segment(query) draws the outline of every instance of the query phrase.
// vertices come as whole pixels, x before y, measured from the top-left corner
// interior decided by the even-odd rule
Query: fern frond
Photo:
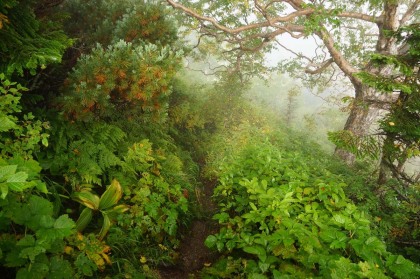
[[[53,131],[55,141],[50,144],[54,152],[50,152],[52,155],[50,169],[54,174],[63,173],[73,185],[84,183],[97,184],[102,185],[104,181],[101,181],[103,175],[107,173],[110,169],[122,165],[121,159],[118,156],[118,149],[126,135],[122,130],[114,125],[103,123],[95,123],[91,124],[83,123],[71,123],[64,121],[60,123],[55,123],[59,128]]]
[[[347,130],[341,130],[343,131],[331,132],[328,133],[328,139],[332,142],[338,147],[349,152],[350,152],[359,158],[365,158],[378,159],[380,155],[381,149],[381,140],[378,136],[370,135],[358,136]]]
[[[104,170],[111,167],[121,165],[121,160],[112,152],[108,149],[107,149],[105,145],[101,145],[101,146],[97,155],[97,162],[99,166],[102,170]]]

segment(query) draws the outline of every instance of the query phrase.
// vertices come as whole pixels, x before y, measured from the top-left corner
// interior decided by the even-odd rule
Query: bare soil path
[[[216,211],[217,207],[213,202],[211,198],[215,186],[218,181],[206,181],[204,184],[203,190],[199,192],[198,197],[201,209],[204,217],[198,220],[194,220],[183,238],[178,252],[179,256],[178,261],[175,266],[160,268],[160,275],[162,279],[185,279],[200,278],[199,271],[207,264],[214,262],[218,257],[217,253],[208,249],[204,244],[204,242],[208,235],[217,233],[219,229],[218,224],[214,221],[210,219]]]

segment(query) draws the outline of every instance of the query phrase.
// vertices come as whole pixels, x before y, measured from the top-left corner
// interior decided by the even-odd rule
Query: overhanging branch
[[[326,28],[321,28],[320,31],[316,32],[317,36],[324,42],[324,44],[328,50],[332,58],[337,65],[352,82],[353,83],[359,84],[362,82],[358,79],[353,75],[358,72],[355,68],[353,68],[350,64],[344,57],[337,49],[335,46],[335,43],[332,37],[325,29]]]
[[[402,17],[399,23],[400,26],[402,26],[413,16],[414,12],[418,10],[420,5],[420,0],[415,0],[408,8],[404,15]]]
[[[317,74],[321,73],[327,69],[330,65],[334,63],[334,59],[332,58],[329,59],[325,61],[320,64],[316,65],[312,64],[308,65],[309,66],[305,69],[305,73],[312,74]],[[315,69],[311,69],[310,67],[315,67]]]
[[[338,17],[349,18],[357,19],[373,23],[378,23],[382,22],[382,17],[378,17],[372,16],[366,14],[354,12],[343,12],[338,14]]]
[[[205,21],[209,22],[216,28],[225,32],[229,34],[238,34],[242,32],[259,28],[266,27],[271,27],[277,23],[281,23],[290,22],[297,17],[307,15],[313,13],[314,9],[307,9],[293,12],[285,16],[280,16],[272,18],[268,20],[256,23],[245,25],[235,28],[230,28],[226,26],[221,24],[214,18],[201,15],[197,12],[193,10],[175,2],[172,0],[166,0],[171,6],[182,11],[187,14],[201,21]]]

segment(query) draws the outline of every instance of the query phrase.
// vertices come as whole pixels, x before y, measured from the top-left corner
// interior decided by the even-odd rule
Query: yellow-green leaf
[[[93,213],[92,209],[88,208],[84,208],[84,209],[81,213],[77,221],[76,222],[76,229],[80,232],[82,232],[90,222],[92,218],[93,214]]]
[[[103,224],[101,230],[99,234],[99,239],[102,240],[105,236],[109,230],[111,226],[111,221],[108,215],[109,214],[107,214],[103,212],[102,214],[103,216]]]
[[[111,219],[113,219],[119,214],[121,214],[129,210],[129,207],[130,206],[122,204],[124,205],[118,205],[112,208],[105,211]]]
[[[115,178],[111,183],[111,184],[102,195],[99,202],[99,209],[102,210],[109,208],[117,204],[120,199],[121,199],[122,195],[122,189],[120,184]]]
[[[73,199],[84,205],[89,208],[96,210],[99,208],[99,197],[91,192],[87,191],[83,191],[81,192],[77,192],[73,193]]]
[[[123,213],[127,211],[128,209],[129,211],[129,206],[127,205],[123,205],[125,204],[116,206],[110,210],[114,211],[113,212],[119,213]]]

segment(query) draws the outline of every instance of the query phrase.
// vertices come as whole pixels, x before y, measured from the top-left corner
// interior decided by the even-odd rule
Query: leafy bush
[[[38,68],[45,69],[47,64],[56,63],[61,62],[62,55],[67,48],[72,45],[72,41],[67,37],[61,27],[61,22],[56,19],[61,18],[55,14],[51,13],[47,16],[39,16],[40,9],[36,12],[38,3],[30,1],[3,0],[0,4],[0,35],[2,39],[0,42],[0,49],[2,53],[0,60],[0,73],[4,73],[9,77],[16,73],[23,76],[25,70],[29,70],[32,75],[35,75]]]
[[[64,182],[70,184],[73,190],[80,190],[80,185],[85,183],[97,185],[102,185],[113,179],[105,175],[112,169],[121,165],[120,152],[125,152],[124,147],[127,147],[123,140],[127,137],[126,133],[116,126],[102,122],[92,123],[71,123],[60,118],[52,119],[51,139],[49,148],[41,160],[45,169],[49,171],[52,176],[64,176]]]
[[[81,0],[73,0],[64,2],[63,9],[72,16],[72,20],[67,22],[66,29],[69,33],[75,37],[80,38],[88,49],[95,47],[98,42],[105,47],[121,40],[128,42],[138,43],[140,41],[164,46],[169,45],[173,45],[177,38],[177,27],[168,9],[158,1],[152,1],[122,0],[117,2],[110,0],[93,0],[88,2]]]
[[[39,151],[41,142],[43,146],[48,146],[48,139],[49,135],[45,132],[49,127],[49,123],[36,120],[34,115],[31,113],[23,114],[20,102],[22,96],[22,92],[29,90],[18,83],[7,80],[2,72],[0,75],[0,134],[1,138],[0,145],[1,155],[7,157],[20,156],[24,158],[29,159],[33,157],[33,152]]]
[[[192,189],[187,180],[182,177],[182,166],[177,158],[173,156],[166,158],[161,152],[153,150],[152,145],[147,139],[132,145],[124,158],[123,171],[115,175],[121,182],[124,192],[122,202],[129,206],[129,211],[117,217],[116,226],[111,227],[107,242],[113,248],[115,257],[118,260],[130,259],[131,264],[139,264],[139,256],[144,257],[144,262],[154,266],[162,262],[173,262],[175,255],[174,249],[179,246],[178,233],[178,227],[187,224],[190,217],[188,199],[188,194]],[[123,265],[130,270],[134,267]]]
[[[79,9],[81,14],[90,18],[89,28],[82,28],[77,46],[66,53],[66,64],[56,68],[46,68],[48,62],[61,61],[61,54],[71,42],[61,30],[47,24],[47,15],[41,25],[33,18],[34,25],[21,30],[11,30],[17,14],[15,7],[22,8],[22,14],[34,16],[33,11],[25,1],[9,1],[6,8],[0,4],[0,33],[8,35],[0,45],[4,53],[0,69],[7,69],[9,74],[16,72],[21,74],[28,68],[33,75],[39,66],[46,71],[34,77],[24,76],[31,87],[31,93],[39,94],[35,99],[28,96],[28,106],[22,108],[20,97],[25,88],[5,79],[4,73],[0,75],[0,262],[6,271],[6,276],[21,278],[41,278],[130,277],[139,278],[156,276],[154,269],[158,264],[172,262],[176,257],[175,250],[179,244],[179,228],[191,220],[189,197],[194,192],[190,180],[199,172],[189,152],[183,151],[170,136],[167,121],[168,103],[172,80],[180,63],[181,53],[176,51],[176,28],[163,5],[127,0],[117,4],[110,1],[93,1],[89,4],[75,0],[66,2],[67,7]],[[26,47],[32,48],[37,38],[41,49],[30,49],[20,58],[10,47],[10,33],[23,32],[28,29],[35,31],[28,35]],[[65,82],[61,84],[69,69],[86,50]],[[62,87],[61,95],[47,91]],[[97,11],[97,17],[92,18],[89,9]],[[38,12],[46,12],[44,5],[39,5]],[[103,42],[103,46],[95,46],[97,41]],[[37,120],[46,117],[49,122]]]
[[[4,79],[4,75],[0,75],[1,80],[0,93],[0,117],[1,121],[0,138],[0,145],[2,149],[0,156],[0,189],[1,193],[0,206],[0,261],[2,265],[8,268],[17,270],[16,278],[43,278],[48,277],[71,278],[73,273],[70,262],[63,257],[66,238],[75,234],[75,223],[66,215],[59,215],[54,212],[54,204],[42,196],[49,193],[46,185],[41,179],[41,168],[38,162],[33,159],[33,152],[39,150],[40,143],[48,145],[47,134],[43,133],[42,122],[34,119],[32,115],[22,115],[20,103],[20,92],[25,90],[22,86]]]
[[[63,96],[58,102],[63,109],[67,117],[72,120],[82,120],[86,121],[115,119],[122,116],[126,119],[130,119],[138,115],[145,117],[149,116],[148,120],[153,120],[149,113],[158,112],[164,115],[167,97],[170,92],[170,82],[178,65],[181,53],[175,53],[167,47],[159,47],[153,44],[144,44],[137,46],[122,40],[106,48],[99,45],[88,55],[82,56],[67,81]],[[157,117],[160,122],[164,117]]]
[[[410,165],[419,159],[420,151],[420,132],[419,125],[420,93],[418,83],[418,66],[420,59],[420,30],[417,23],[386,34],[406,47],[404,52],[399,55],[373,54],[370,63],[376,67],[385,67],[392,69],[393,75],[380,74],[376,75],[366,72],[356,74],[365,84],[384,94],[398,93],[398,98],[391,104],[388,112],[378,123],[379,132],[374,135],[358,136],[346,131],[340,131],[330,134],[330,139],[339,147],[351,152],[359,158],[364,157],[370,157],[376,160],[371,165],[379,166],[376,183],[371,183],[369,188],[359,184],[350,185],[348,191],[355,200],[374,215],[380,233],[385,237],[393,250],[408,256],[415,261],[420,262],[420,237],[419,215],[420,205],[420,194],[419,189],[420,181],[419,167]]]
[[[324,278],[342,278],[346,276],[354,278],[386,278],[390,276],[400,278],[416,278],[420,273],[420,269],[411,262],[400,256],[393,255],[386,251],[385,244],[372,233],[369,220],[345,195],[343,189],[345,185],[340,177],[327,170],[314,158],[307,159],[309,155],[296,151],[282,151],[266,140],[257,144],[249,145],[239,154],[222,166],[219,185],[215,190],[215,197],[221,211],[213,217],[223,226],[218,234],[209,236],[206,241],[207,245],[230,254],[232,258],[226,258],[219,264],[228,269],[219,269],[217,265],[206,270],[210,278],[241,278],[245,276],[249,278],[306,278],[317,276]]]

